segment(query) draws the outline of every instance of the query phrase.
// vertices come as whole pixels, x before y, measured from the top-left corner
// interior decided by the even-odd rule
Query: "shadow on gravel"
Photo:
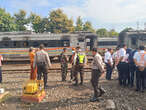
[[[68,99],[64,99],[54,102],[47,102],[38,104],[34,104],[36,105],[30,107],[30,110],[51,110],[57,108],[70,107],[74,105],[84,104],[88,104],[89,103],[89,99],[87,98],[80,98],[75,97]]]

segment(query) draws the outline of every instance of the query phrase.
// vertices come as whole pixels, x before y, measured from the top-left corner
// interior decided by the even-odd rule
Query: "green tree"
[[[41,33],[45,31],[45,24],[43,20],[40,16],[33,13],[31,13],[30,17],[28,19],[29,22],[32,23],[33,26],[32,27],[36,33]]]
[[[80,16],[77,18],[76,24],[75,31],[83,31],[83,22]]]
[[[0,9],[0,32],[11,31],[16,31],[16,24],[14,22],[14,18],[12,17],[11,16],[9,13],[5,12],[5,10],[1,8]]]
[[[130,30],[133,30],[133,28],[129,27],[128,29],[128,27],[124,29],[120,32],[126,32]]]
[[[26,29],[24,25],[25,25],[29,22],[28,21],[26,18],[26,12],[24,10],[20,10],[19,13],[14,14],[15,22],[17,25],[18,32],[19,31],[25,31]]]
[[[118,37],[119,35],[119,33],[117,32],[113,29],[109,31],[109,37]]]
[[[109,37],[109,33],[108,32],[105,28],[100,28],[102,29],[98,29],[96,32],[96,34],[100,37]]]
[[[92,26],[91,22],[88,21],[87,20],[83,26],[83,31],[95,32],[95,31]]]
[[[58,10],[54,10],[50,13],[49,18],[49,28],[50,32],[55,33],[66,33],[71,32],[74,27],[73,28],[73,24],[72,20],[69,20],[66,14],[65,15],[61,9],[56,9]]]

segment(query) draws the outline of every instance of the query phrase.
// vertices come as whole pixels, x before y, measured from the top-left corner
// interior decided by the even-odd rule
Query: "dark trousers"
[[[120,70],[119,75],[119,84],[122,85],[126,86],[127,84],[129,72],[129,67],[128,63],[122,62],[120,62],[119,65],[119,72]]]
[[[2,83],[2,67],[0,65],[0,83]]]
[[[62,77],[62,81],[65,81],[66,79],[68,67],[68,64],[66,63],[62,64],[61,65],[61,69]]]
[[[134,78],[136,70],[136,68],[135,64],[129,64],[130,77],[130,86],[133,87],[134,85]]]
[[[145,82],[145,73],[146,75],[145,70],[144,71],[140,71],[138,67],[136,67],[136,87],[138,91],[143,90],[144,90]]]
[[[48,69],[47,65],[43,64],[37,64],[37,80],[41,80],[42,79],[42,75],[43,75],[44,81],[44,87],[45,87],[47,83],[47,80],[48,76],[47,78],[48,73]]]
[[[78,73],[80,73],[80,76],[81,84],[83,84],[84,74],[84,66],[79,64],[80,65],[75,65],[74,75],[76,84],[78,84]]]
[[[99,90],[100,90],[99,85],[99,79],[101,75],[101,74],[100,70],[93,69],[92,71],[91,82],[92,85],[94,90],[94,97],[98,97],[99,95],[98,89]]]
[[[111,78],[113,67],[110,66],[110,64],[106,63],[106,78],[107,80],[111,80]]]

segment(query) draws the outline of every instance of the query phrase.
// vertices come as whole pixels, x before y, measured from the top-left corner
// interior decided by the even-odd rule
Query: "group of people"
[[[136,86],[136,91],[140,91],[143,92],[146,87],[146,53],[145,48],[144,46],[140,46],[138,50],[127,49],[126,45],[122,45],[117,47],[115,52],[113,52],[113,50],[109,48],[105,53],[104,59],[104,61],[102,57],[98,52],[97,48],[93,48],[92,51],[93,59],[91,69],[92,69],[91,76],[91,83],[93,87],[94,91],[94,94],[90,101],[95,102],[93,101],[98,101],[98,97],[103,96],[101,95],[105,93],[104,89],[99,86],[99,79],[106,71],[106,78],[107,80],[111,80],[112,73],[114,69],[117,69],[118,73],[119,86],[120,85],[125,87],[128,86],[132,87],[134,86],[134,82],[136,82]],[[83,85],[84,81],[84,68],[87,63],[87,57],[85,52],[81,50],[79,46],[74,49],[73,49],[71,57],[68,56],[66,47],[64,48],[62,53],[60,55],[61,71],[61,75],[62,81],[66,81],[68,69],[68,65],[69,61],[72,65],[71,70],[70,80],[74,81],[75,83],[73,84],[74,86]],[[35,49],[31,47],[29,50],[30,62],[31,68],[31,72],[30,79],[33,80],[41,80],[43,76],[44,84],[44,88],[47,88],[48,70],[51,65],[50,59],[47,52],[43,49],[45,48],[43,44],[41,44],[39,48],[39,50],[35,51]],[[0,83],[2,82],[1,65],[1,60],[3,60],[3,56],[0,56]],[[80,82],[79,84],[78,73],[80,73]],[[135,75],[136,77],[136,81],[135,80]],[[105,68],[106,65],[106,70]]]
[[[83,85],[84,81],[84,67],[87,63],[87,58],[86,53],[81,50],[80,47],[75,47],[77,48],[73,50],[70,58],[67,54],[67,50],[68,49],[64,48],[62,53],[60,55],[61,71],[61,75],[62,81],[66,81],[68,67],[68,63],[69,61],[72,65],[70,79],[76,83],[73,84],[74,86]],[[51,64],[50,59],[47,52],[44,51],[44,45],[41,44],[38,51],[36,53],[32,47],[31,47],[29,51],[31,68],[31,72],[30,79],[34,80],[36,79],[40,81],[43,75],[44,83],[44,88],[47,88],[47,79],[48,67],[51,67]],[[91,82],[94,89],[94,95],[91,101],[97,101],[99,96],[101,96],[104,92],[104,90],[98,86],[98,82],[101,75],[105,72],[104,67],[103,61],[102,60],[102,56],[98,53],[96,48],[95,47],[92,51],[93,57],[94,55],[92,66],[92,73]],[[80,73],[80,84],[78,78],[78,77],[78,73]]]
[[[126,45],[122,45],[117,47],[115,52],[111,49],[110,48],[105,52],[104,61],[106,65],[106,78],[107,80],[111,80],[111,76],[114,69],[117,69],[118,73],[119,86],[120,85],[125,87],[127,86],[132,87],[134,86],[134,82],[136,82],[136,91],[139,91],[144,92],[144,90],[146,87],[146,54],[145,47],[143,46],[139,46],[139,48],[135,50],[129,49]]]

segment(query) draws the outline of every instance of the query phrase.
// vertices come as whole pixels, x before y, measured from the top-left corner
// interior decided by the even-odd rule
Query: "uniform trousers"
[[[107,80],[111,80],[111,76],[112,74],[113,68],[110,64],[106,63],[106,78]]]
[[[38,63],[37,66],[37,80],[41,80],[41,79],[43,75],[44,83],[44,88],[46,86],[48,77],[47,78],[48,72],[48,66],[46,64],[42,63]]]
[[[78,84],[78,73],[80,73],[80,76],[81,84],[83,84],[84,74],[84,66],[81,64],[77,65],[76,64],[74,68],[76,69],[74,71],[75,83]]]
[[[68,64],[66,63],[62,63],[61,66],[62,79],[62,81],[65,81],[67,76]]]
[[[99,79],[101,75],[101,74],[100,70],[94,69],[92,69],[91,79],[91,83],[93,87],[94,91],[94,97],[96,97],[96,99],[99,95],[100,94],[98,90],[100,90],[101,93],[101,88],[99,86]]]
[[[134,78],[136,70],[136,67],[134,63],[130,63],[132,64],[129,64],[130,78],[130,86],[133,87],[134,85]]]
[[[119,84],[125,86],[127,85],[128,78],[129,72],[129,68],[128,63],[124,62],[120,62],[119,65]]]
[[[136,88],[138,91],[143,90],[144,90],[145,84],[145,82],[146,78],[144,77],[146,77],[145,73],[146,75],[146,68],[144,71],[140,71],[138,67],[136,67]]]

